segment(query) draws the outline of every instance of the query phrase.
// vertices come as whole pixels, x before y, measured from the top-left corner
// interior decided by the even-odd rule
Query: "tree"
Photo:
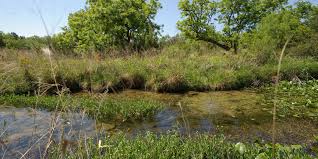
[[[317,11],[317,7],[311,3],[307,1],[306,1],[301,0],[297,2],[294,7],[292,6],[290,6],[289,10],[291,10],[295,15],[296,16],[300,18],[303,23],[308,25],[309,21],[311,20],[311,16],[314,16],[315,11]]]
[[[317,44],[318,36],[318,6],[311,3],[307,1],[298,1],[295,6],[295,7],[290,9],[294,12],[295,16],[299,17],[301,23],[306,27],[308,31],[306,36],[302,35],[300,40],[296,41],[290,50],[291,54],[298,56],[308,56],[316,58],[318,58],[318,48]]]
[[[308,21],[307,25],[308,24],[317,34],[318,32],[318,6],[316,5],[311,5],[309,12],[310,11],[307,15],[306,13],[307,16],[306,16],[308,20],[304,20],[307,22]]]
[[[0,31],[0,48],[6,47],[5,46],[4,37],[4,33]]]
[[[235,54],[237,51],[240,37],[242,33],[246,31],[250,31],[255,28],[256,24],[264,17],[274,11],[282,7],[286,2],[286,0],[265,0],[267,1],[259,0],[221,0],[218,7],[219,13],[218,21],[224,26],[223,29],[224,34],[231,47],[234,48]]]
[[[216,14],[216,7],[217,3],[216,2],[212,2],[209,0],[192,0],[192,2],[189,1],[191,0],[180,0],[179,4],[179,8],[181,11],[181,15],[183,19],[184,20],[178,21],[177,26],[180,31],[187,37],[194,39],[206,41],[216,45],[226,50],[230,50],[230,47],[224,43],[221,39],[222,35],[215,30],[215,22],[213,18]]]
[[[194,38],[210,42],[227,50],[234,48],[235,53],[237,51],[239,40],[243,32],[248,32],[255,28],[256,24],[264,17],[270,13],[280,8],[288,0],[266,0],[268,1],[260,0],[222,0],[218,1],[204,0],[180,0],[179,5],[183,19],[178,23],[178,27],[187,37]],[[215,27],[215,23],[219,23],[222,27],[222,32],[216,32]]]
[[[301,38],[305,35],[306,32],[309,32],[309,28],[302,24],[299,18],[299,17],[296,16],[290,11],[287,10],[279,13],[273,13],[265,17],[260,23],[255,31],[254,35],[255,37],[251,40],[257,42],[257,39],[264,39],[265,37],[269,37],[267,42],[261,42],[265,45],[269,43],[273,43],[271,45],[274,49],[281,48],[282,48],[285,42],[289,39],[293,39],[295,40]],[[261,44],[256,44],[259,45]]]
[[[124,49],[130,48],[136,50],[155,46],[158,41],[158,35],[161,27],[153,22],[158,10],[161,6],[158,0],[88,0],[86,8],[79,11],[69,16],[68,27],[64,29],[63,40],[72,43],[78,52],[82,52],[91,50],[100,51],[114,47]]]
[[[44,38],[36,36],[28,37],[20,36],[17,34],[13,32],[11,33],[6,33],[0,32],[0,48],[3,47],[5,47],[11,49],[30,49],[39,50],[44,46],[46,45]]]
[[[16,40],[17,40],[21,37],[14,32],[12,32],[9,34],[7,35]]]
[[[263,18],[252,33],[245,34],[248,40],[244,42],[248,47],[250,51],[258,53],[261,64],[262,63],[272,59],[275,57],[275,53],[282,48],[287,40],[289,40],[288,50],[290,47],[292,50],[287,52],[294,52],[294,54],[302,55],[307,56],[316,56],[318,48],[316,46],[315,42],[313,42],[317,40],[317,31],[315,34],[315,28],[311,28],[312,23],[312,19],[314,19],[314,14],[318,8],[315,6],[309,6],[307,2],[305,7],[303,3],[299,3],[294,6],[290,6],[283,10],[279,12],[274,12]]]
[[[53,35],[52,39],[52,44],[54,48],[60,52],[68,52],[74,48],[75,48],[76,45],[75,42],[77,40],[73,39],[75,38],[70,29],[66,27],[63,27],[62,30],[64,30],[60,33]],[[77,46],[80,47],[82,46]]]
[[[25,44],[24,41],[21,40],[20,36],[13,32],[9,33],[4,34],[4,43],[6,44],[6,48],[13,49],[24,49],[25,47],[24,48]]]

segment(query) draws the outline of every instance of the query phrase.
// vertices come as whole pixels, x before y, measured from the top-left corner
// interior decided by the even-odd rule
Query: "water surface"
[[[67,142],[76,144],[79,138],[95,137],[104,134],[113,134],[119,132],[124,132],[131,136],[149,131],[157,133],[166,133],[170,131],[177,131],[182,134],[190,136],[197,133],[202,133],[214,135],[223,134],[230,140],[248,142],[268,142],[271,140],[272,126],[272,121],[271,106],[262,103],[263,95],[250,91],[234,91],[202,93],[191,92],[185,95],[171,94],[161,94],[130,90],[117,94],[102,95],[106,97],[121,98],[127,97],[134,98],[149,98],[165,102],[168,106],[158,113],[151,119],[144,121],[132,121],[120,123],[108,122],[110,123],[102,123],[95,120],[80,112],[75,113],[74,111],[60,113],[53,113],[42,110],[36,110],[29,108],[20,108],[0,106],[0,156],[11,157],[9,158],[19,157],[26,152],[29,155],[39,157],[40,153],[44,148],[47,143],[53,122],[55,126],[52,138],[54,143]],[[277,141],[284,144],[309,144],[314,142],[313,136],[318,134],[318,124],[312,120],[291,118],[280,118],[277,123]],[[79,96],[88,94],[77,94]]]

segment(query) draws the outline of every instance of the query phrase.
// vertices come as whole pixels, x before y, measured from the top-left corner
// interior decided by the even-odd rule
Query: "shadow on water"
[[[71,142],[75,141],[79,138],[93,137],[97,134],[111,134],[119,132],[123,132],[133,136],[137,134],[142,134],[151,131],[159,134],[171,131],[177,131],[185,135],[190,135],[194,133],[204,133],[213,135],[222,134],[227,138],[234,141],[255,142],[269,142],[271,139],[271,127],[272,121],[271,106],[262,104],[263,95],[250,91],[236,91],[201,93],[194,92],[183,95],[171,94],[160,94],[130,90],[119,94],[106,95],[115,98],[131,97],[136,98],[149,98],[162,101],[170,105],[156,114],[151,120],[119,123],[101,123],[94,120],[81,113],[68,112],[59,114],[57,126],[54,132],[53,138],[56,143],[60,142],[61,131],[64,130],[64,139]],[[34,145],[44,145],[47,140],[45,138],[50,126],[52,113],[42,110],[34,110],[30,108],[21,108],[7,107],[1,106],[0,111],[0,156],[6,155],[12,157],[21,156],[26,150]],[[313,143],[313,135],[318,134],[318,124],[311,120],[290,118],[281,118],[277,124],[277,141],[285,144],[308,144]],[[36,155],[42,148],[38,146],[34,146],[32,150]],[[44,140],[39,140],[42,136]]]

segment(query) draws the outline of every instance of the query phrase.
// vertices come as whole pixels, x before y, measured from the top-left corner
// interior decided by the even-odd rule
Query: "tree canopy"
[[[276,56],[274,51],[283,47],[284,43],[288,40],[290,41],[288,47],[289,53],[300,55],[310,56],[314,57],[318,57],[318,48],[314,41],[316,41],[318,37],[318,32],[315,26],[315,20],[318,16],[317,12],[318,8],[317,6],[305,1],[298,1],[295,5],[286,7],[282,10],[278,12],[273,12],[264,17],[258,24],[257,22],[256,28],[250,32],[244,34],[244,40],[240,41],[247,47],[249,51],[260,55],[263,58],[259,58],[263,62],[272,59]]]
[[[68,27],[64,28],[64,32],[56,38],[60,46],[67,45],[66,47],[74,47],[78,52],[91,51],[104,51],[110,48],[125,49],[127,48],[135,50],[139,50],[156,46],[158,41],[158,36],[161,27],[153,22],[158,10],[162,7],[158,0],[88,0],[86,8],[79,11],[69,16]]]
[[[5,47],[4,37],[4,33],[0,31],[0,48]]]
[[[210,42],[223,48],[227,50],[234,48],[235,52],[237,52],[238,43],[241,36],[243,32],[247,32],[255,28],[256,24],[264,17],[270,13],[280,9],[287,0],[266,0],[268,1],[260,0],[222,0],[218,1],[206,0],[180,0],[179,5],[183,19],[178,22],[178,27],[184,35],[188,37],[206,41]],[[222,27],[222,31],[218,31],[215,29],[217,24]]]
[[[38,50],[45,46],[46,45],[46,41],[45,37],[40,37],[36,36],[28,37],[20,36],[14,32],[8,33],[4,33],[0,31],[0,48],[17,49],[33,49]]]
[[[287,0],[179,0],[179,8],[181,12],[181,19],[177,23],[177,27],[181,32],[182,40],[187,38],[204,41],[227,50],[232,50],[237,53],[238,49],[256,53],[263,53],[267,55],[271,55],[285,43],[286,39],[291,39],[289,47],[299,48],[296,52],[313,55],[318,54],[318,46],[314,44],[318,38],[318,6],[305,0],[300,0],[293,4]],[[68,20],[68,26],[62,28],[62,32],[53,36],[52,41],[54,47],[60,51],[64,51],[64,53],[86,53],[93,52],[106,53],[115,50],[115,52],[129,52],[140,51],[155,47],[161,47],[169,42],[170,37],[160,37],[161,26],[155,23],[155,18],[161,6],[159,0],[87,0],[85,8],[69,15]],[[26,38],[15,33],[4,33],[0,32],[0,47],[19,49],[39,48],[44,46],[49,37],[39,37],[35,36]]]

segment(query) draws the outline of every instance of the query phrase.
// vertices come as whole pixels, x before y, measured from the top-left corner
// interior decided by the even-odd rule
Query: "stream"
[[[31,155],[39,157],[44,148],[44,146],[48,141],[48,135],[52,126],[52,120],[56,118],[56,123],[52,138],[54,143],[65,142],[74,142],[79,139],[91,137],[97,137],[105,134],[109,135],[120,132],[133,136],[145,133],[149,131],[160,134],[175,131],[188,136],[198,133],[203,133],[211,135],[218,135],[223,134],[226,138],[235,142],[271,142],[272,122],[271,106],[262,104],[263,95],[252,91],[231,91],[202,93],[192,92],[183,95],[177,94],[160,94],[133,90],[129,90],[118,94],[109,94],[109,96],[121,98],[127,97],[138,98],[148,98],[158,100],[165,102],[168,106],[158,113],[151,119],[143,121],[133,121],[118,123],[101,123],[89,117],[84,113],[68,112],[58,113],[50,112],[43,110],[35,110],[31,108],[18,108],[7,106],[0,106],[0,157],[9,158],[20,158],[24,153],[28,159]],[[277,142],[284,144],[298,144],[302,145],[314,143],[314,135],[318,135],[318,123],[308,119],[289,118],[279,118],[277,122]],[[85,95],[87,94],[77,94],[77,96]]]

